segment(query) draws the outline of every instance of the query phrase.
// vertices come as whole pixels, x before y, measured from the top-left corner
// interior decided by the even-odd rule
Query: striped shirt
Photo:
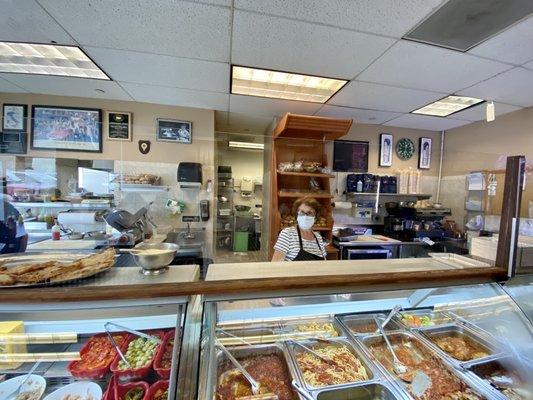
[[[279,235],[276,243],[273,249],[285,253],[285,261],[292,261],[298,254],[300,250],[300,246],[298,237],[298,233],[295,227],[289,227],[282,230]],[[320,234],[313,232],[318,241],[320,248],[317,245],[316,240],[309,240],[302,238],[302,242],[303,250],[321,257],[326,257],[326,253],[324,243]]]

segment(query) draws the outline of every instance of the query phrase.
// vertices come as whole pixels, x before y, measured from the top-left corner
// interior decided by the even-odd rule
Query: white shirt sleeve
[[[274,250],[278,251],[286,255],[287,255],[288,251],[289,253],[291,241],[291,236],[287,228],[281,231],[279,235],[275,245],[274,246]]]

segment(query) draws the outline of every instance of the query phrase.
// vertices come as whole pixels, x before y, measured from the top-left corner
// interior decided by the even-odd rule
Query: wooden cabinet
[[[326,222],[325,226],[318,226],[313,229],[321,233],[324,239],[331,243],[333,222],[332,213],[330,179],[335,176],[320,172],[298,171],[283,171],[278,169],[279,163],[292,163],[302,161],[319,163],[325,167],[331,167],[326,155],[326,146],[328,142],[346,135],[351,126],[353,120],[300,115],[288,113],[281,119],[273,132],[270,202],[270,223],[269,258],[273,252],[273,247],[281,230],[287,226],[282,223],[282,217],[292,211],[292,206],[297,199],[308,195],[318,200],[322,206],[321,217],[325,218]],[[327,247],[328,259],[338,259],[338,251],[331,245]],[[311,190],[311,180],[319,185],[319,190]]]

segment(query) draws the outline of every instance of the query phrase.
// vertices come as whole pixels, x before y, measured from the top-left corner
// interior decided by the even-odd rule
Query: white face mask
[[[315,217],[313,216],[299,215],[297,218],[298,225],[301,229],[306,230],[307,230],[311,229],[315,222]]]

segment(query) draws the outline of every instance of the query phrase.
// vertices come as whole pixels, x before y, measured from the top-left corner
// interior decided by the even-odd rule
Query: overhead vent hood
[[[465,52],[523,19],[533,13],[533,0],[450,0],[442,6],[403,37],[405,39]]]

